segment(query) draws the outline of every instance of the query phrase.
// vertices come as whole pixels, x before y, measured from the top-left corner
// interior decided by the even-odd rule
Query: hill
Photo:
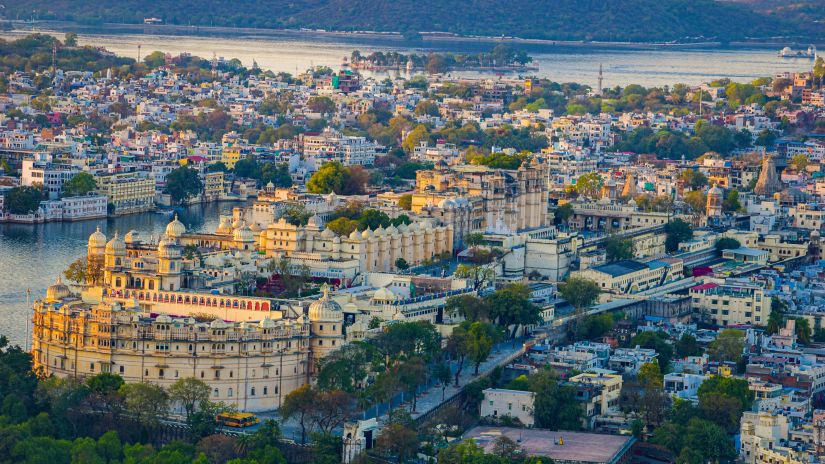
[[[273,28],[317,28],[346,31],[361,30],[404,32],[438,31],[465,35],[510,36],[559,40],[642,41],[740,40],[744,39],[804,35],[806,39],[822,39],[821,23],[799,25],[799,15],[783,15],[770,8],[757,10],[746,0],[742,3],[711,0],[396,0],[276,0],[20,0],[6,5],[6,16],[11,19],[34,18],[77,21],[83,23],[141,23],[145,17],[157,17],[170,24],[181,24]]]

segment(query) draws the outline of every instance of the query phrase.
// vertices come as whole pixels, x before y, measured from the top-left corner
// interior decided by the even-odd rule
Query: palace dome
[[[105,250],[105,254],[112,254],[116,255],[121,254],[121,255],[126,253],[126,244],[117,232],[114,236],[106,245]]]
[[[141,238],[139,232],[135,230],[131,230],[125,234],[124,239],[124,240],[127,245],[130,244],[134,244],[139,243],[141,242]]]
[[[58,301],[68,297],[72,295],[69,287],[64,284],[59,275],[56,282],[56,283],[52,285],[47,288],[46,297],[47,300]]]
[[[157,251],[158,257],[165,258],[180,258],[182,254],[182,250],[175,240],[165,235],[158,244]]]
[[[242,225],[233,232],[233,237],[234,241],[239,242],[254,242],[254,234],[249,226],[247,226],[245,222],[242,221]]]
[[[184,224],[179,220],[177,214],[174,215],[174,220],[167,225],[165,232],[167,236],[174,238],[178,238],[186,233],[186,228]]]
[[[90,235],[88,242],[88,248],[102,248],[106,246],[107,239],[105,235],[101,231],[99,225],[95,232]]]
[[[386,288],[382,287],[377,290],[373,296],[373,301],[383,301],[385,302],[390,301],[394,301],[398,298],[393,292]]]
[[[312,303],[309,307],[308,315],[310,320],[314,322],[318,321],[331,322],[339,322],[343,320],[343,314],[341,306],[330,298],[329,293],[329,286],[324,284],[322,288],[322,297],[318,300]]]
[[[221,235],[229,235],[231,232],[231,225],[227,217],[221,217],[219,226],[216,230],[216,234]]]

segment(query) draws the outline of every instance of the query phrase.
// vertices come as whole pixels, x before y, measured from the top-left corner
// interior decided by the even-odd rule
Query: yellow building
[[[592,417],[600,415],[605,415],[618,412],[623,380],[621,375],[593,373],[583,373],[570,378],[569,382],[601,386],[601,394],[594,396],[587,405],[585,413],[586,417]]]
[[[99,229],[89,237],[88,249],[89,269],[95,269],[76,293],[59,281],[47,290],[46,298],[35,301],[33,323],[33,365],[47,375],[82,377],[103,373],[117,373],[127,382],[150,382],[166,387],[183,378],[194,377],[210,385],[211,400],[227,402],[241,410],[264,411],[279,408],[285,395],[310,381],[312,370],[319,360],[345,343],[344,319],[340,306],[329,298],[329,289],[325,287],[321,299],[305,307],[304,303],[238,295],[233,293],[247,275],[256,276],[259,265],[252,230],[242,222],[228,226],[231,234],[214,242],[187,234],[184,225],[175,217],[159,242],[145,241],[134,231],[108,240]],[[198,245],[198,252],[187,258],[181,245],[185,241]],[[215,242],[226,246],[231,240],[232,248],[214,247]]]
[[[237,147],[224,147],[222,150],[222,155],[221,160],[229,169],[233,169],[236,162],[242,158],[242,152],[241,148]]]
[[[766,324],[770,313],[771,299],[765,295],[762,288],[754,285],[740,284],[725,284],[707,283],[690,288],[691,303],[694,310],[702,316],[703,320],[719,326],[740,325],[754,325],[761,326]]]
[[[401,257],[410,265],[416,265],[442,254],[453,254],[453,230],[451,226],[434,227],[430,222],[426,221],[374,230],[354,231],[347,237],[340,237],[329,229],[321,230],[314,216],[305,227],[299,227],[288,223],[283,219],[269,225],[261,235],[259,247],[270,257],[286,256],[295,259],[333,263],[342,262],[357,262],[357,272],[382,271],[392,271],[396,269],[396,261]]]
[[[154,209],[155,189],[155,180],[148,176],[141,176],[135,173],[115,173],[111,174],[99,174],[95,175],[98,193],[107,197],[107,201],[113,209],[113,214],[120,215],[148,211]]]
[[[525,162],[516,170],[495,169],[479,165],[461,165],[449,168],[441,162],[434,170],[424,170],[416,172],[416,188],[412,200],[412,211],[419,214],[423,210],[468,208],[469,226],[475,230],[501,230],[517,231],[545,226],[548,221],[548,175],[546,166],[540,163],[536,157],[529,162]],[[437,213],[429,212],[428,216],[437,217]],[[445,219],[445,223],[450,224],[450,219]]]

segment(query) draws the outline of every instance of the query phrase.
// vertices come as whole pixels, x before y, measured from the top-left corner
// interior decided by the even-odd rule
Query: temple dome
[[[165,231],[166,235],[173,238],[179,238],[186,233],[186,228],[184,224],[179,220],[177,214],[174,217],[173,221],[168,224]]]
[[[324,284],[322,288],[322,297],[318,300],[312,303],[309,307],[308,315],[310,320],[314,322],[318,321],[331,322],[338,322],[343,320],[343,314],[341,306],[330,298],[329,293],[329,286]]]

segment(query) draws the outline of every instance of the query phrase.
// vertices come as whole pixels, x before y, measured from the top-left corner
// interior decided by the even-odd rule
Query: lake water
[[[534,59],[539,71],[531,73],[560,82],[577,82],[596,86],[599,64],[604,66],[604,87],[623,86],[633,83],[645,86],[661,86],[679,83],[697,84],[710,80],[727,77],[739,81],[748,81],[757,77],[770,76],[782,71],[798,71],[810,69],[812,60],[801,58],[790,59],[777,57],[778,49],[735,49],[709,48],[653,50],[529,44],[517,44],[518,48],[526,50]],[[490,50],[494,45],[490,43],[462,42],[427,42],[428,48],[402,46],[398,41],[364,37],[335,37],[285,33],[270,37],[238,37],[173,36],[130,34],[92,34],[80,33],[79,44],[100,46],[120,55],[136,58],[140,44],[142,57],[157,49],[174,55],[184,52],[207,58],[214,55],[228,59],[239,58],[248,67],[255,61],[263,69],[293,73],[301,72],[314,65],[325,65],[337,70],[343,58],[356,49],[369,53],[373,51],[425,52],[429,51],[474,52]],[[0,34],[4,38],[17,38],[32,31],[15,31]],[[461,75],[478,76],[478,73],[466,72]],[[63,32],[53,34],[62,38]]]
[[[26,289],[31,289],[33,299],[44,296],[46,290],[72,261],[86,254],[86,248],[89,235],[99,226],[108,239],[117,231],[122,235],[133,229],[139,231],[143,237],[162,234],[170,219],[166,216],[154,212],[116,218],[75,222],[61,222],[33,225],[0,223],[0,335],[6,335],[14,343],[24,345],[26,338],[31,308],[27,301]],[[220,215],[230,215],[233,208],[242,204],[226,202],[192,206],[182,211],[179,218],[192,231],[214,231],[218,224]]]

